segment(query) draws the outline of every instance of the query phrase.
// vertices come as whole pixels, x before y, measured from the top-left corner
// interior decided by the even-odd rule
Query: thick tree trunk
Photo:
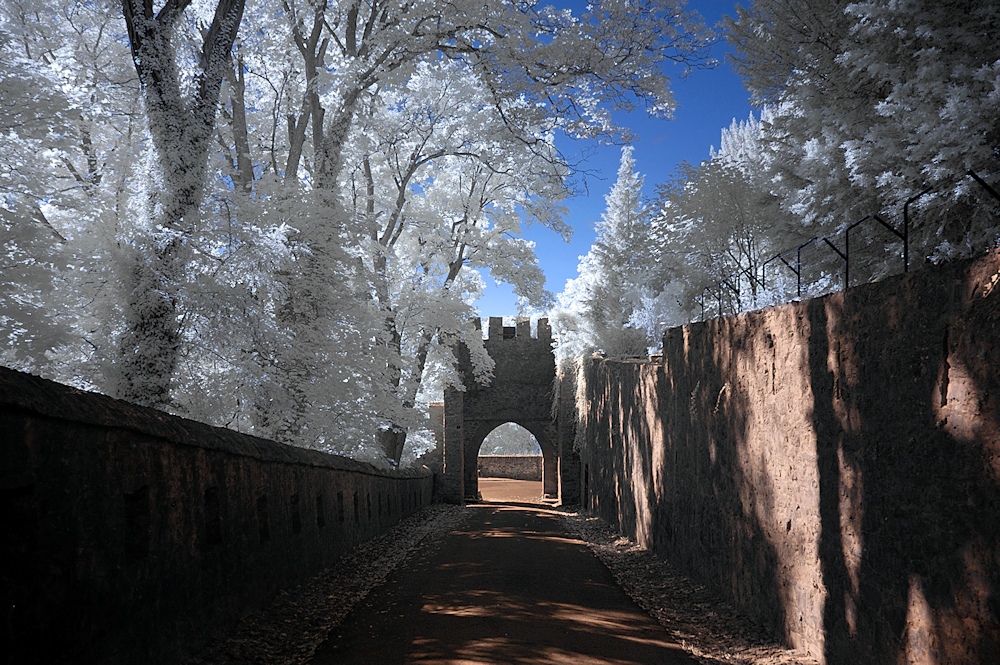
[[[416,403],[416,398],[422,378],[434,333],[425,329],[422,333],[421,341],[418,347],[413,370],[414,378],[409,384],[405,393],[401,397],[402,404],[405,409],[413,409]],[[394,464],[398,465],[401,459],[408,433],[406,429],[394,424],[391,428],[380,430],[378,438],[382,450],[388,459]],[[398,390],[401,383],[401,373],[396,373],[395,378],[395,386]],[[401,338],[396,331],[393,323],[394,340],[401,344]],[[401,345],[396,349],[397,355],[401,355]]]
[[[406,429],[395,427],[392,428],[379,430],[378,437],[378,441],[381,449],[388,460],[395,465],[399,465],[407,436]]]
[[[154,202],[149,209],[160,209],[150,225],[153,229],[147,247],[136,247],[133,266],[126,272],[126,330],[119,342],[118,377],[114,391],[118,397],[153,407],[165,406],[169,401],[171,381],[179,360],[181,332],[178,318],[177,295],[185,235],[191,234],[203,193],[210,138],[214,129],[220,89],[229,63],[229,55],[243,15],[244,0],[219,0],[212,24],[206,32],[201,55],[197,92],[191,100],[184,100],[172,42],[175,26],[191,0],[168,0],[155,16],[151,4],[142,0],[123,0],[122,5],[136,70],[140,80],[159,173],[150,174]]]
[[[119,342],[119,363],[115,393],[118,398],[145,406],[162,407],[169,403],[170,383],[178,361],[180,345],[180,329],[175,301],[170,296],[174,282],[171,266],[173,251],[168,251],[152,262],[142,255],[133,257],[134,263],[128,276],[131,282],[126,298],[126,330]],[[158,263],[159,270],[155,269],[151,263]]]
[[[247,193],[251,192],[254,179],[254,172],[249,141],[245,99],[245,77],[242,58],[238,58],[235,71],[229,70],[232,92],[232,123],[234,144],[236,155],[236,171],[234,180],[242,192]]]
[[[303,437],[313,413],[332,405],[326,399],[340,391],[340,386],[327,384],[332,373],[328,360],[342,350],[336,348],[335,332],[343,329],[345,319],[353,315],[337,308],[357,298],[352,292],[356,278],[351,257],[344,252],[342,243],[345,213],[334,190],[317,188],[304,195],[307,200],[302,216],[296,220],[301,245],[308,249],[297,263],[298,269],[284,279],[288,291],[285,303],[276,314],[279,322],[288,332],[291,342],[278,358],[272,373],[276,384],[281,386],[281,413],[273,416],[281,424],[275,435],[282,442],[298,445],[308,445]]]

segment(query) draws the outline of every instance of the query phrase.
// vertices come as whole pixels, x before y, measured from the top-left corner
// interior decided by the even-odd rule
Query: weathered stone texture
[[[465,438],[465,428],[463,420],[463,411],[464,393],[450,388],[445,391],[444,420],[443,427],[445,444],[442,453],[443,464],[441,473],[434,482],[441,500],[448,503],[461,504],[465,497],[464,485],[466,456],[463,445]]]
[[[542,455],[481,455],[477,458],[478,464],[478,473],[479,477],[503,478],[532,481],[542,481]]]
[[[297,584],[331,564],[354,545],[386,529],[431,500],[432,479],[429,470],[388,473],[351,460],[294,448],[212,427],[0,368],[0,512],[5,520],[0,587],[3,614],[0,650],[11,663],[176,663],[210,637],[270,600],[278,590]]]
[[[778,637],[830,663],[1000,663],[1000,252],[976,260],[937,267],[821,298],[681,327],[666,333],[661,363],[592,361],[583,377],[589,408],[581,423],[586,429],[581,485],[586,505],[689,573],[717,590]]]

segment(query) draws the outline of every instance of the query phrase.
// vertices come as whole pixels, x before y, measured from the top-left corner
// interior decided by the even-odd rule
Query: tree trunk
[[[379,445],[386,457],[394,466],[398,466],[402,456],[407,436],[407,429],[394,426],[390,428],[380,429],[378,433],[378,439]]]
[[[234,144],[236,155],[236,166],[235,183],[243,193],[250,193],[254,179],[254,173],[249,142],[245,100],[245,78],[243,62],[242,58],[238,58],[235,64],[236,69],[229,71],[232,90],[232,121]]]
[[[200,61],[199,86],[192,100],[184,100],[172,42],[175,25],[191,0],[167,0],[158,14],[153,14],[152,4],[141,0],[123,0],[122,5],[137,74],[140,80],[152,140],[158,160],[159,179],[150,187],[160,211],[150,225],[154,229],[147,247],[136,247],[133,266],[127,271],[126,330],[119,342],[118,380],[114,392],[121,398],[156,408],[168,404],[171,383],[179,358],[181,334],[176,295],[181,268],[183,238],[192,231],[202,197],[210,140],[214,128],[220,88],[228,66],[229,56],[243,14],[244,0],[220,0],[212,23],[205,35]]]
[[[169,296],[171,284],[175,283],[173,271],[176,243],[169,243],[165,251],[153,262],[141,254],[134,256],[129,278],[131,282],[126,298],[126,330],[119,342],[120,362],[115,393],[118,398],[145,406],[162,407],[169,403],[170,379],[175,371],[179,355],[180,332],[175,301]]]

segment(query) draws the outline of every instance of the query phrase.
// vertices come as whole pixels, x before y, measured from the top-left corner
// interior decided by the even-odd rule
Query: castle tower
[[[539,319],[533,336],[530,319],[521,316],[513,327],[504,327],[502,317],[490,317],[484,346],[495,364],[492,380],[488,386],[480,385],[471,378],[473,374],[467,349],[463,348],[459,355],[465,391],[450,389],[445,394],[444,419],[444,448],[442,456],[441,498],[446,501],[457,503],[478,498],[477,458],[484,439],[497,427],[508,422],[516,423],[531,432],[539,443],[543,457],[543,488],[546,496],[556,497],[559,489],[557,439],[552,414],[555,367],[550,327],[547,319]]]

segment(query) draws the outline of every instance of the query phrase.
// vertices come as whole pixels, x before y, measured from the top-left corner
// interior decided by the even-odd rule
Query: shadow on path
[[[665,665],[694,665],[694,661],[669,639],[668,633],[639,608],[619,589],[609,571],[597,560],[584,543],[565,531],[554,511],[512,505],[482,504],[467,507],[468,516],[459,528],[429,548],[417,553],[368,596],[317,650],[314,665],[342,663],[431,663],[608,664],[653,663]]]

